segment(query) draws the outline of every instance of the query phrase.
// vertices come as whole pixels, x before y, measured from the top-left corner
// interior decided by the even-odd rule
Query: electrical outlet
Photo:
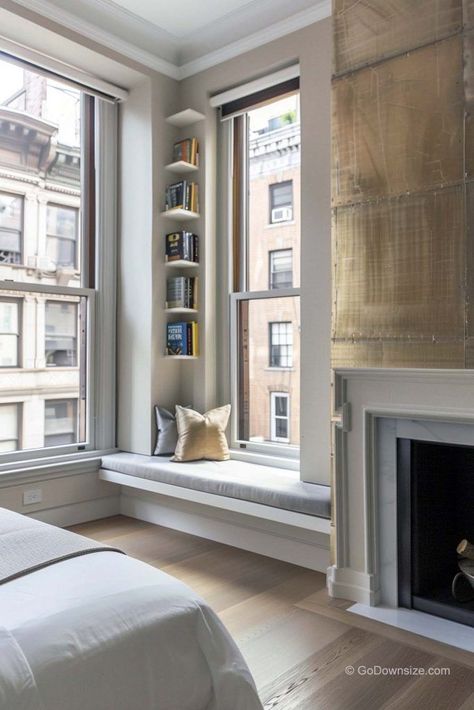
[[[42,502],[42,490],[39,488],[35,489],[30,489],[23,492],[23,505],[29,505],[36,504]]]

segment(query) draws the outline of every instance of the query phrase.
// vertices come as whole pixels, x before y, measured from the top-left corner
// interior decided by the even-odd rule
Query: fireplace
[[[397,511],[398,565],[398,606],[414,609],[474,627],[474,600],[457,601],[453,595],[452,586],[454,577],[459,572],[457,546],[462,539],[474,540],[474,447],[397,438]],[[460,580],[465,591],[470,592],[470,587],[465,577]]]

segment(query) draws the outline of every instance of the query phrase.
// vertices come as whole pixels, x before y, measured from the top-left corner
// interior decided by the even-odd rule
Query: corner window
[[[14,299],[0,298],[0,368],[15,368],[19,366],[19,301]]]
[[[68,267],[74,270],[77,266],[78,211],[76,208],[49,204],[47,204],[47,255],[54,268],[61,267]]]
[[[21,264],[21,252],[23,221],[23,197],[0,191],[0,264]]]
[[[271,418],[271,440],[282,443],[288,443],[290,439],[289,426],[290,419],[289,414],[289,397],[288,393],[276,392],[271,392],[270,395],[271,400],[270,404]]]
[[[16,403],[10,403],[6,404],[0,404],[0,452],[16,451],[19,447],[19,421],[20,405]]]
[[[276,93],[270,102],[267,95],[249,109],[247,101],[241,113],[230,118],[229,142],[232,158],[231,197],[232,223],[231,263],[232,267],[230,341],[231,360],[232,444],[235,448],[246,448],[258,453],[297,459],[299,452],[300,326],[299,270],[294,274],[295,261],[300,259],[300,221],[294,205],[299,203],[301,137],[299,115],[299,94],[297,89],[289,93],[286,85],[283,95]],[[284,233],[278,229],[268,229],[268,198],[270,202],[270,222],[292,222],[285,225]],[[283,392],[284,404],[269,394]],[[281,415],[284,406],[287,414]]]
[[[292,249],[284,249],[280,250],[270,251],[269,256],[269,285],[270,289],[282,289],[291,288],[293,285],[293,266]]]
[[[270,217],[270,223],[273,224],[291,221],[293,220],[293,180],[285,181],[269,185]]]

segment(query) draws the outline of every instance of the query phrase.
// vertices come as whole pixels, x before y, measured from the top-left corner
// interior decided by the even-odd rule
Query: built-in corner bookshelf
[[[204,115],[192,109],[186,109],[167,117],[166,122],[176,128],[174,144],[170,148],[170,162],[165,165],[166,174],[168,178],[164,206],[161,216],[169,226],[163,238],[163,251],[166,270],[166,300],[164,308],[166,314],[165,357],[171,360],[196,360],[199,355],[199,276],[200,258],[199,235],[192,230],[192,224],[200,218],[199,195],[199,142],[193,131],[194,125],[205,119]]]

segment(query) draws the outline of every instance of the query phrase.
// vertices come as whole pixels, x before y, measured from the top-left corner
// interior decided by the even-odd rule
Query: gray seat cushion
[[[306,483],[299,480],[297,473],[255,464],[234,460],[218,462],[204,461],[185,463],[172,462],[164,457],[158,458],[142,455],[123,452],[102,457],[102,468],[133,476],[218,495],[240,499],[287,510],[325,518],[330,518],[330,490],[328,486]]]

